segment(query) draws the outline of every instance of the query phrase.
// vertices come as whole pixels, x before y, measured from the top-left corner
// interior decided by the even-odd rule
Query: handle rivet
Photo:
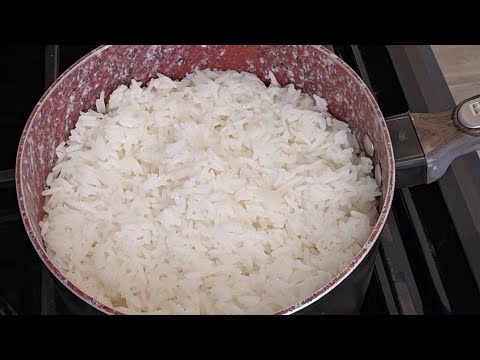
[[[366,154],[370,157],[373,157],[374,155],[374,146],[372,141],[370,137],[366,134],[364,137],[363,142]]]
[[[375,167],[374,174],[375,172],[375,179],[378,186],[380,187],[382,183],[382,172],[380,163],[378,163]]]

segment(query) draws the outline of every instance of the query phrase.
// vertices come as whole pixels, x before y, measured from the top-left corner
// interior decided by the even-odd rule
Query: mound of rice
[[[368,238],[377,216],[376,199],[380,192],[371,174],[372,161],[357,152],[358,147],[347,125],[328,114],[326,101],[316,96],[310,97],[291,85],[281,88],[271,73],[272,86],[267,87],[256,75],[231,71],[221,72],[204,70],[196,71],[179,82],[160,75],[143,87],[134,80],[129,87],[122,85],[114,91],[106,105],[102,94],[94,109],[82,114],[68,140],[57,148],[58,162],[46,179],[45,217],[41,224],[42,234],[49,257],[68,279],[98,301],[125,313],[172,314],[269,314],[295,304],[319,289],[345,268]]]

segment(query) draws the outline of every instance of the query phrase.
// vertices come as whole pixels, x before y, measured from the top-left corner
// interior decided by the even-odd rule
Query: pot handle
[[[431,183],[439,179],[445,172],[453,161],[458,157],[480,149],[480,94],[461,102],[453,111],[449,111],[438,113],[411,113],[409,114],[424,153],[426,164],[426,184]]]

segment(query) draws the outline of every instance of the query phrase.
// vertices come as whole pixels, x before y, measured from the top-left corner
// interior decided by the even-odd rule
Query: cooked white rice
[[[325,99],[304,94],[290,85],[281,89],[271,73],[272,85],[268,87],[255,75],[232,71],[220,72],[204,70],[194,72],[179,82],[161,75],[144,86],[134,80],[129,87],[122,85],[114,91],[106,105],[102,94],[94,110],[82,113],[68,141],[57,147],[58,162],[46,179],[46,215],[41,224],[42,234],[49,256],[66,277],[85,292],[100,302],[126,313],[177,314],[259,314],[272,313],[297,303],[312,294],[345,268],[368,238],[377,215],[376,198],[380,193],[371,173],[372,161],[354,150],[357,146],[347,125],[329,115]]]

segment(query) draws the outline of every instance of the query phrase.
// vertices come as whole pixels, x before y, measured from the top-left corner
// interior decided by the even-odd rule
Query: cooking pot
[[[319,95],[328,101],[328,111],[335,117],[348,123],[361,148],[373,161],[375,178],[381,189],[378,209],[379,215],[371,234],[359,252],[343,271],[309,297],[276,314],[306,313],[343,314],[355,312],[361,307],[369,282],[378,245],[377,240],[389,213],[395,188],[433,182],[443,175],[454,158],[480,148],[480,101],[476,97],[466,100],[452,111],[436,114],[423,114],[407,113],[385,120],[373,95],[358,75],[341,59],[325,48],[309,46],[239,46],[181,46],[143,45],[139,46],[103,46],[89,53],[64,72],[48,89],[33,110],[22,133],[16,160],[16,186],[21,216],[32,244],[45,265],[65,287],[90,305],[107,314],[121,313],[93,299],[68,280],[50,260],[43,245],[39,223],[44,217],[42,192],[45,188],[45,180],[56,162],[55,148],[68,138],[81,112],[92,108],[103,90],[107,99],[111,92],[121,84],[130,84],[132,79],[145,83],[160,73],[178,80],[196,69],[228,70],[247,71],[255,74],[266,83],[271,82],[268,75],[271,70],[281,85],[292,83],[306,93]],[[403,159],[396,168],[395,157]]]

